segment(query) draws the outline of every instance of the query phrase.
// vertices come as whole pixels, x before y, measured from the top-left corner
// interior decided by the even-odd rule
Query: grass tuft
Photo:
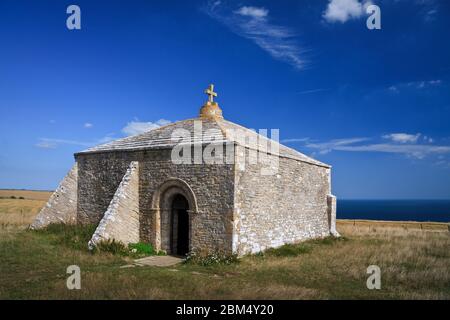
[[[46,236],[50,239],[52,243],[58,245],[62,245],[69,248],[77,250],[88,251],[87,245],[92,236],[95,231],[96,227],[95,225],[75,225],[55,224],[51,224],[43,229],[35,230],[30,231],[41,235]]]
[[[303,244],[287,244],[282,246],[278,248],[269,249],[264,252],[264,255],[278,257],[293,257],[298,256],[302,254],[306,254],[311,252],[312,251],[312,247],[306,244],[301,243]]]
[[[130,252],[126,245],[121,242],[114,239],[110,239],[101,241],[95,246],[94,251],[96,253],[109,253],[114,255],[127,256],[131,253]]]
[[[203,266],[224,265],[229,265],[239,263],[239,260],[236,254],[231,254],[220,251],[218,251],[211,253],[195,252],[195,251],[188,254],[185,260],[185,264],[194,264]]]

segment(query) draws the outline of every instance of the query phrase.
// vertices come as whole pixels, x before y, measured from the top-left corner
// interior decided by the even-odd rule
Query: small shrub
[[[10,196],[10,199],[16,199],[16,197],[14,196]]]
[[[210,253],[190,252],[186,258],[185,263],[189,263],[196,264],[203,266],[208,266],[220,264],[228,265],[240,262],[236,254],[229,254],[219,251],[215,251],[217,252]]]
[[[129,252],[133,255],[140,256],[161,255],[165,255],[165,251],[159,251],[155,250],[153,246],[149,243],[139,242],[137,243],[130,243],[128,246]]]
[[[129,250],[127,248],[122,242],[111,239],[113,240],[107,239],[109,240],[104,240],[99,242],[96,246],[94,250],[94,252],[103,252],[110,253],[116,255],[120,255],[125,256],[129,254]]]
[[[19,199],[22,199],[20,200],[26,199],[22,196],[20,196]]]
[[[317,245],[332,245],[338,242],[343,241],[347,241],[349,240],[345,237],[338,237],[340,238],[330,236],[329,237],[321,238],[308,241],[308,243],[314,244]]]
[[[139,242],[137,243],[131,243],[128,245],[128,249],[132,252],[137,254],[150,255],[154,255],[157,253],[154,249],[152,245],[148,243]]]
[[[287,244],[282,246],[278,248],[272,248],[265,251],[265,254],[269,256],[284,257],[290,257],[297,256],[303,254],[310,253],[312,249],[309,245],[305,244],[301,243],[303,244]]]

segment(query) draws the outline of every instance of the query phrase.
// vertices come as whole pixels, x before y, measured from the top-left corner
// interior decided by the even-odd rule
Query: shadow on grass
[[[310,240],[303,242],[295,244],[286,244],[280,247],[268,249],[263,252],[254,255],[263,257],[265,256],[272,257],[293,257],[305,254],[311,253],[316,247],[321,246],[326,246],[333,245],[339,242],[349,241],[344,237],[338,237],[340,238],[332,237],[326,237],[326,238]]]

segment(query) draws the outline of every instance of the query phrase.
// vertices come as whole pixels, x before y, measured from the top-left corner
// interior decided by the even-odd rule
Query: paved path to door
[[[178,257],[170,256],[151,256],[143,258],[134,260],[134,263],[130,265],[127,265],[120,267],[123,268],[139,266],[148,266],[167,267],[175,265],[181,263],[184,259]]]

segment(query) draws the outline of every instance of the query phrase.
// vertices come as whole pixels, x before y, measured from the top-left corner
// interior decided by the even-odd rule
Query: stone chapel
[[[242,255],[308,239],[339,235],[336,231],[336,200],[331,191],[331,167],[252,130],[243,127],[225,119],[215,97],[214,86],[210,85],[206,91],[208,100],[201,109],[198,117],[169,124],[135,136],[128,137],[90,148],[75,154],[75,163],[30,227],[37,229],[52,223],[77,224],[96,224],[96,229],[88,246],[92,248],[101,241],[111,239],[125,243],[149,242],[158,250],[164,250],[169,254],[183,256],[192,251],[212,252],[217,251]]]

